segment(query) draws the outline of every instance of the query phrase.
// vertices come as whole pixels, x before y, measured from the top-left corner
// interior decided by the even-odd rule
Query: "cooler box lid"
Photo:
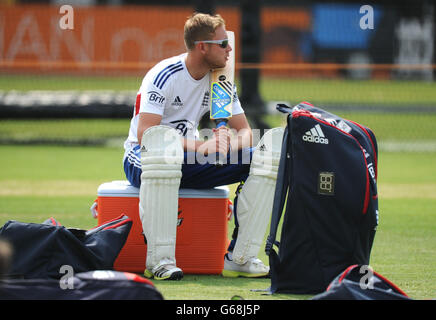
[[[107,182],[100,185],[98,189],[98,197],[139,197],[139,188],[134,187],[126,180],[117,180],[115,181]],[[179,198],[228,198],[229,194],[229,190],[227,186],[221,186],[210,189],[179,189]]]

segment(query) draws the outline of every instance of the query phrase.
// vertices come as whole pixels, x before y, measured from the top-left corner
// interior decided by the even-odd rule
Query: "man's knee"
[[[127,158],[126,158],[124,162],[124,170],[126,178],[133,187],[139,188],[141,183],[141,176],[142,170],[131,163],[129,162]]]

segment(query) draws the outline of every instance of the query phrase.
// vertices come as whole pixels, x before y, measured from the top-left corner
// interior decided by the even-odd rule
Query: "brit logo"
[[[148,96],[148,100],[151,104],[152,103],[160,105],[164,105],[163,104],[165,100],[165,97],[160,94],[159,92],[155,91],[149,91],[148,93],[147,91]]]
[[[314,143],[323,144],[329,144],[328,140],[325,136],[319,124],[317,124],[311,129],[305,133],[302,137],[303,141]]]

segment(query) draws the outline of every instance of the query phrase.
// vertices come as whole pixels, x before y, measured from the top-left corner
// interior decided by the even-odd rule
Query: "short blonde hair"
[[[195,46],[194,42],[201,40],[211,40],[215,33],[216,29],[222,26],[225,26],[225,22],[223,18],[218,14],[212,16],[212,15],[201,13],[195,13],[189,17],[185,24],[184,29],[184,38],[185,44],[188,50],[192,50]]]

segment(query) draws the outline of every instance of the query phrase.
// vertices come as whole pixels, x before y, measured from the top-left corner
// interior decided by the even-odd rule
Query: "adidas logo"
[[[177,107],[183,106],[183,104],[179,96],[176,96],[172,104],[174,106],[179,106]]]
[[[266,144],[262,144],[259,148],[260,151],[267,151],[267,149],[265,145]]]
[[[314,143],[325,144],[329,144],[328,140],[325,136],[319,124],[317,124],[311,129],[305,133],[302,137],[303,141]]]

